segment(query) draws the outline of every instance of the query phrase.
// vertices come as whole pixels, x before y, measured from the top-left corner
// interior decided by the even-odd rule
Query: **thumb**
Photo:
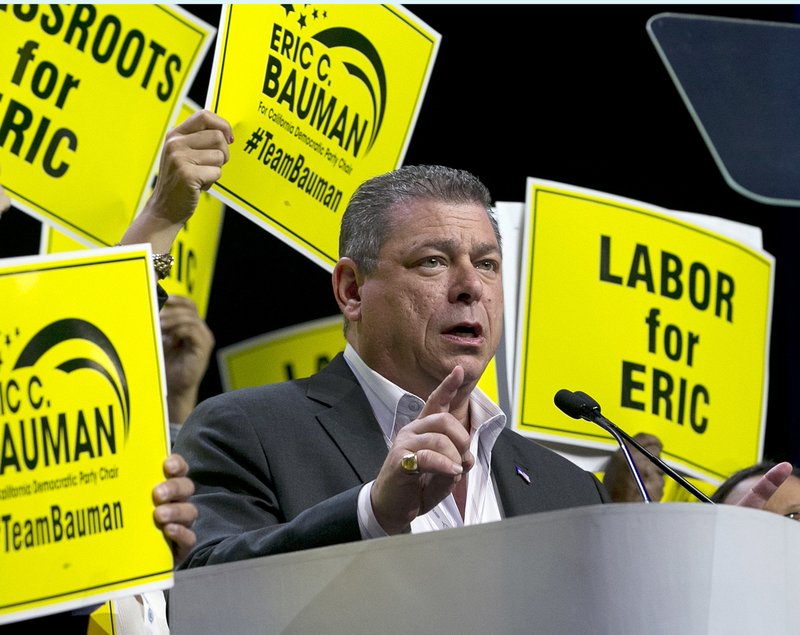
[[[460,366],[455,366],[449,375],[443,379],[439,386],[430,394],[420,415],[420,418],[431,414],[449,412],[451,402],[462,384],[464,379],[464,369]]]

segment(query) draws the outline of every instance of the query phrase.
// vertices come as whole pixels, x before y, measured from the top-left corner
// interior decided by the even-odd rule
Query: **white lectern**
[[[630,503],[602,505],[536,514],[473,527],[366,541],[178,572],[169,597],[169,617],[173,635],[331,634],[582,634],[797,634],[800,630],[800,524],[769,512],[697,503]]]

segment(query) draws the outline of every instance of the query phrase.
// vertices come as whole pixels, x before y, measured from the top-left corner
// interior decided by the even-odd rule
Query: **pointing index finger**
[[[430,395],[423,408],[420,417],[423,417],[431,414],[449,412],[451,403],[461,385],[464,379],[464,369],[460,366],[455,366],[451,372]]]

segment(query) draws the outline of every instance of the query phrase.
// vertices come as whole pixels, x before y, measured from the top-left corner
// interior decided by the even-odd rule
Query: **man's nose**
[[[483,291],[483,281],[479,273],[473,264],[469,263],[459,264],[451,269],[453,278],[451,285],[450,302],[457,302],[472,303],[477,301],[481,298]]]

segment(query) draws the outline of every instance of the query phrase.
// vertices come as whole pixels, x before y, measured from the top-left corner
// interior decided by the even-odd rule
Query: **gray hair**
[[[339,240],[339,257],[350,257],[361,269],[364,274],[370,274],[377,266],[379,253],[393,225],[391,212],[397,205],[416,200],[439,201],[458,204],[476,203],[485,209],[499,246],[501,246],[501,238],[497,221],[492,211],[490,191],[479,179],[467,171],[440,166],[419,165],[403,167],[367,180],[355,191],[342,217]]]

